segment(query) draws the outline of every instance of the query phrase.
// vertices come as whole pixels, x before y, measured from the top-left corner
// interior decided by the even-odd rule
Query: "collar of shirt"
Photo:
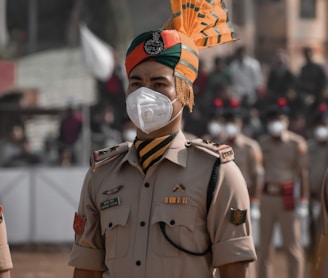
[[[174,163],[183,167],[186,167],[187,163],[187,149],[185,145],[186,141],[186,139],[182,131],[180,130],[172,142],[171,145],[164,155],[162,159],[167,159]],[[129,162],[132,165],[136,167],[140,167],[136,150],[132,144],[125,156],[120,162],[118,166],[119,169],[125,162]]]

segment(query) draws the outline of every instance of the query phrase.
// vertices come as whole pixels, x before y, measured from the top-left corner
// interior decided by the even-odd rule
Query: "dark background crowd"
[[[303,63],[296,73],[291,70],[289,66],[287,53],[282,48],[277,50],[268,68],[264,70],[258,60],[247,53],[246,47],[240,45],[231,56],[215,56],[212,60],[212,64],[205,68],[204,60],[200,60],[198,77],[194,83],[195,105],[191,114],[187,108],[184,113],[184,131],[196,137],[203,137],[209,134],[208,124],[221,110],[222,104],[232,99],[237,100],[242,110],[243,126],[243,133],[255,139],[265,132],[265,118],[266,112],[272,104],[280,99],[284,99],[289,107],[290,129],[308,139],[312,136],[311,130],[314,124],[316,111],[328,105],[327,82],[326,67],[313,59],[312,49],[307,47],[303,49]],[[5,167],[24,165],[80,165],[79,156],[83,122],[83,115],[81,111],[81,106],[70,104],[61,116],[56,135],[45,139],[44,146],[42,152],[36,153],[29,151],[29,143],[24,133],[24,125],[19,123],[14,125],[8,138],[2,143],[3,153],[0,166]],[[98,81],[98,102],[90,107],[90,153],[94,150],[117,144],[126,140],[133,140],[135,135],[132,123],[128,118],[125,109],[125,78],[122,66],[118,63],[111,77],[106,81]]]

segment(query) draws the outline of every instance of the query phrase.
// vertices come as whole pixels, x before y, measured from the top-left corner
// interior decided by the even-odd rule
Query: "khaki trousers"
[[[289,278],[303,278],[305,267],[305,257],[302,245],[301,232],[301,223],[296,215],[294,210],[285,210],[283,204],[283,200],[281,196],[262,195],[261,201],[260,238],[258,264],[258,277],[263,278],[271,278],[276,277],[272,268],[272,265],[270,253],[273,249],[272,239],[275,223],[279,223],[283,244],[283,248],[287,258],[289,273]]]

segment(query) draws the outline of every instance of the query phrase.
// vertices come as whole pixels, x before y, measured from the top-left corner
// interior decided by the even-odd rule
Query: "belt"
[[[266,183],[264,184],[263,193],[264,193],[268,195],[278,196],[282,195],[282,188],[281,184],[275,183]]]

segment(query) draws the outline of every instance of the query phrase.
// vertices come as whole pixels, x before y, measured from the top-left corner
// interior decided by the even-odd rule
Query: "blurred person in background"
[[[320,201],[321,205],[320,216],[320,236],[315,253],[314,257],[311,263],[311,278],[324,278],[328,277],[328,219],[328,167],[325,172],[324,178],[322,182],[322,187]]]
[[[309,155],[309,177],[310,199],[310,255],[312,255],[318,243],[321,229],[320,225],[321,225],[319,216],[320,214],[320,207],[322,187],[325,172],[328,167],[328,109],[325,104],[321,104],[316,109],[311,128],[311,136],[308,141]]]
[[[3,214],[3,208],[1,204],[0,205],[0,278],[11,278],[10,271],[13,267],[10,251],[9,246],[7,240],[7,235],[6,226]]]
[[[77,159],[76,150],[75,148],[77,143],[80,138],[82,129],[82,116],[79,110],[77,110],[75,105],[70,104],[65,111],[59,125],[58,145],[59,151],[59,164],[65,166],[75,165],[78,163]]]
[[[31,151],[29,142],[26,136],[24,128],[21,124],[16,124],[11,127],[10,135],[8,139],[4,143],[2,146],[1,159],[0,157],[2,167],[13,167],[33,165],[40,163],[40,158],[35,154]]]
[[[235,161],[243,174],[246,181],[251,202],[251,208],[259,209],[260,196],[263,186],[264,171],[262,163],[262,152],[260,146],[257,141],[247,136],[243,132],[243,111],[237,99],[230,99],[223,108],[223,114],[225,134],[226,135],[225,142],[233,148],[235,155]]]
[[[313,57],[313,49],[310,47],[304,47],[302,51],[304,60],[304,64],[300,68],[297,78],[297,92],[300,97],[304,100],[306,107],[307,111],[306,112],[311,114],[312,109],[318,105],[323,99],[323,94],[325,89],[327,85],[327,74],[323,66],[315,61]]]
[[[226,97],[225,92],[225,88],[231,84],[229,74],[228,68],[223,57],[219,56],[215,56],[213,60],[213,68],[209,73],[208,77],[208,81],[206,89],[206,96],[208,100],[211,100],[206,103],[210,103],[213,98],[224,98]]]
[[[237,97],[241,103],[241,107],[252,107],[256,101],[258,91],[263,90],[264,86],[263,74],[262,73],[261,66],[258,60],[253,57],[249,56],[247,53],[246,47],[242,45],[236,48],[234,59],[232,61],[229,66],[230,77],[232,86]]]
[[[278,49],[275,53],[271,66],[270,66],[266,84],[267,88],[267,92],[271,99],[276,100],[281,97],[288,98],[288,93],[289,95],[290,90],[295,90],[296,81],[296,77],[289,67],[288,62],[288,57],[286,51],[283,49]]]
[[[211,110],[209,118],[207,124],[207,133],[203,134],[202,137],[203,139],[208,140],[215,143],[221,144],[223,143],[225,139],[224,120],[222,116],[223,112],[222,114],[223,109],[222,108],[224,104],[223,100],[219,98],[216,98],[213,102],[213,103],[210,109]]]
[[[90,111],[91,117],[90,123],[91,131],[91,150],[93,151],[104,147],[105,146],[112,146],[122,142],[122,138],[121,131],[115,128],[115,111],[110,105],[98,104],[91,108],[91,113]],[[120,123],[122,124],[123,119]]]
[[[308,163],[307,159],[308,149],[306,140],[301,136],[296,134],[288,129],[289,123],[287,100],[281,98],[267,111],[267,134],[262,135],[259,139],[259,143],[263,154],[264,178],[264,186],[260,201],[260,236],[259,259],[259,270],[258,277],[263,278],[268,278],[275,277],[272,267],[271,252],[273,247],[272,242],[272,238],[275,225],[279,223],[283,244],[283,249],[287,257],[288,267],[288,277],[293,278],[302,278],[305,272],[305,257],[302,244],[301,229],[301,220],[308,216]],[[295,196],[296,186],[300,186],[300,190],[299,196]]]

